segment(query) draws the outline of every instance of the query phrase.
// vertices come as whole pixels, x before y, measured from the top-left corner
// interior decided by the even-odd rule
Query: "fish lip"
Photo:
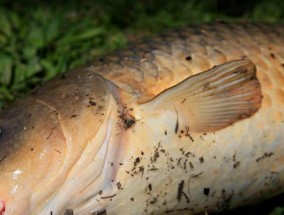
[[[4,214],[4,213],[6,210],[6,206],[5,201],[0,199],[0,215]]]

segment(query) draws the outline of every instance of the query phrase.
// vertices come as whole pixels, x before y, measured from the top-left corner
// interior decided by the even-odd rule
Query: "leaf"
[[[18,61],[17,61],[15,66],[14,79],[13,86],[16,85],[20,84],[21,83],[25,80],[25,77],[26,65]]]
[[[37,58],[32,59],[34,60],[29,61],[29,62],[26,66],[26,78],[28,79],[40,72],[42,67],[41,66],[38,61]]]
[[[47,27],[45,37],[46,42],[49,42],[53,40],[60,35],[59,24],[59,23],[58,19],[55,19],[50,22],[50,23]]]
[[[9,11],[9,17],[11,21],[12,26],[15,28],[19,28],[21,24],[21,21],[19,17],[19,14],[13,11]]]
[[[59,45],[71,44],[77,42],[92,38],[101,34],[104,32],[104,28],[91,28],[93,29],[88,29],[82,32],[83,33],[75,34],[68,35],[61,40],[59,41]]]
[[[1,84],[6,86],[10,84],[11,83],[12,73],[13,60],[8,56],[4,55],[3,55],[1,56],[0,57],[0,82]]]
[[[284,208],[278,207],[277,207],[268,215],[284,215]]]
[[[34,46],[32,47],[39,48],[40,48],[44,46],[44,35],[43,28],[38,27],[40,26],[35,25],[31,25],[31,28],[30,26],[28,34],[27,39],[29,43],[30,44]]]
[[[40,62],[40,63],[45,71],[46,72],[45,75],[44,79],[47,80],[55,76],[53,75],[56,75],[56,71],[57,71],[55,66],[52,61],[46,60],[48,59],[42,59]]]
[[[38,50],[34,47],[30,46],[26,45],[28,46],[24,46],[22,50],[23,54],[23,56],[26,60],[30,60],[36,57],[37,51]]]
[[[62,73],[67,71],[68,67],[67,69],[67,61],[65,56],[62,56],[58,58],[58,60],[57,69],[58,73]]]
[[[8,40],[6,36],[2,33],[0,33],[0,47],[5,46],[3,45],[7,44]]]
[[[4,98],[6,100],[13,100],[14,98],[14,97],[9,90],[5,87],[1,87],[0,90],[0,99],[1,97]]]
[[[0,27],[0,32],[2,32],[7,36],[11,36],[11,31],[12,33],[11,27],[11,23],[9,21],[7,13],[3,10],[0,10],[0,23],[1,29]]]

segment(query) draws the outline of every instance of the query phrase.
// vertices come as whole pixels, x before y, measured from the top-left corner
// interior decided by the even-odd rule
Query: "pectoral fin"
[[[256,69],[254,64],[250,60],[244,59],[229,62],[216,66],[209,70],[186,79],[177,85],[166,90],[154,98],[149,104],[154,108],[175,108],[183,122],[187,124],[191,132],[206,132],[215,131],[226,127],[240,120],[251,116],[260,109],[262,98],[261,87],[256,77]]]

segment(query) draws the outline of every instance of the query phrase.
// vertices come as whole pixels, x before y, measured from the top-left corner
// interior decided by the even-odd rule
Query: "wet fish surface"
[[[141,39],[125,48],[104,57],[85,67],[75,69],[57,77],[34,89],[28,98],[17,102],[2,114],[0,120],[0,215],[37,214],[55,215],[60,214],[155,215],[162,214],[196,214],[217,212],[256,202],[284,192],[284,111],[282,107],[284,103],[284,26],[263,24],[236,24],[216,23],[177,29],[155,36],[150,39]]]

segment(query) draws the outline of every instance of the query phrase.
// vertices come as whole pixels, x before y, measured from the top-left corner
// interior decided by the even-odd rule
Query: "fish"
[[[218,212],[257,202],[284,192],[284,24],[212,23],[178,28],[147,38],[139,39],[128,46],[96,60],[89,64],[62,74],[35,88],[27,98],[17,101],[0,115],[0,215],[50,215],[73,214],[80,215],[95,214],[120,215],[197,214]]]

